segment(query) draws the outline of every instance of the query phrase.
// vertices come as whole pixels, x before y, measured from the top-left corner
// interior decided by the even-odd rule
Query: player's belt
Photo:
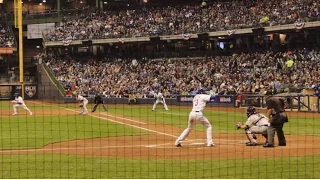
[[[200,111],[193,111],[196,112],[202,112]]]

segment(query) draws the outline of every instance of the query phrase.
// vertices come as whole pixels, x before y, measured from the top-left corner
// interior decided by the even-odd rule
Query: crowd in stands
[[[76,17],[80,17],[81,14],[87,13],[91,13],[93,10],[87,6],[84,7],[83,7],[68,9],[62,8],[59,13],[56,9],[45,9],[45,10],[40,12],[36,11],[32,11],[32,9],[23,11],[23,15],[22,13],[24,19],[46,18],[52,17],[63,16],[67,17],[71,16]],[[6,13],[6,18],[9,20],[14,20],[14,12],[8,12],[10,13]],[[35,5],[35,10],[37,10],[37,8]]]
[[[85,61],[78,61],[68,56],[62,57],[56,54],[39,55],[37,58],[45,62],[54,75],[58,80],[66,89],[70,96],[74,90],[85,94],[92,94],[99,92],[110,97],[121,97],[126,96],[132,91],[136,92],[138,98],[150,96],[154,90],[161,90],[166,97],[175,97],[178,95],[194,95],[200,87],[207,91],[214,94],[235,94],[245,92],[252,92],[264,94],[270,92],[298,92],[305,88],[313,88],[320,83],[320,51],[299,50],[299,51],[280,52],[248,53],[235,54],[232,56],[221,56],[205,58],[189,59],[166,59],[150,60],[143,62],[136,60],[117,60],[112,62],[108,61],[96,61],[92,58]],[[294,64],[290,67],[285,63],[289,60],[293,60]]]
[[[11,29],[0,22],[0,47],[12,47],[14,43],[14,37],[11,31],[9,30]]]
[[[320,3],[315,0],[264,0],[258,1],[245,0],[241,1],[217,1],[204,7],[198,6],[188,6],[188,5],[169,7],[154,7],[146,9],[144,8],[132,10],[108,11],[95,10],[94,12],[84,13],[78,18],[65,22],[50,33],[46,35],[47,41],[79,40],[90,39],[112,38],[133,37],[157,35],[162,35],[181,34],[229,30],[253,27],[270,26],[288,24],[292,24],[296,22],[303,22],[319,20],[319,16]]]

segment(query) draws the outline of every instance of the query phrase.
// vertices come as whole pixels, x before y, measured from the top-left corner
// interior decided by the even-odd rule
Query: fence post
[[[301,105],[300,107],[301,100],[300,93],[298,96],[298,112],[302,111],[301,110]]]
[[[319,114],[320,112],[320,96],[316,96],[318,97],[317,105],[318,111]]]
[[[310,95],[307,95],[308,99],[308,111],[311,111],[310,104]]]

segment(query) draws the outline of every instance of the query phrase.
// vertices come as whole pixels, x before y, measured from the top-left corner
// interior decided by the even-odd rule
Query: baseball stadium
[[[5,179],[320,179],[320,174],[320,81],[320,4],[318,0],[161,0],[0,0],[0,178]]]

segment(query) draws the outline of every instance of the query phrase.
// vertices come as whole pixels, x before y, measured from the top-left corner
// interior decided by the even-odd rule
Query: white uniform
[[[195,96],[193,100],[193,108],[189,115],[188,126],[182,133],[178,139],[176,140],[175,145],[181,144],[180,143],[180,141],[183,141],[189,134],[193,128],[196,124],[198,122],[200,123],[207,128],[207,146],[214,146],[212,138],[212,127],[210,123],[207,118],[203,116],[203,111],[208,101],[210,101],[210,95],[203,94],[199,94]]]
[[[79,114],[88,114],[88,110],[86,106],[87,106],[88,102],[88,100],[84,97],[80,95],[78,95],[77,100],[81,102],[82,106],[81,110]]]
[[[13,105],[13,109],[14,113],[13,115],[17,115],[18,114],[17,112],[17,108],[20,107],[21,107],[29,112],[30,115],[32,115],[32,113],[25,104],[23,99],[21,99],[23,98],[19,96],[15,98],[16,103],[17,104]]]
[[[265,136],[267,135],[267,131],[269,122],[268,118],[265,115],[258,113],[254,114],[252,114],[247,120],[245,124],[246,125],[251,128],[246,130],[246,134],[248,138],[251,142],[252,139],[253,143],[257,143],[256,139],[255,139],[253,134],[261,134]],[[251,136],[251,138],[248,137]]]
[[[248,129],[253,133],[262,134],[267,134],[268,124],[269,124],[268,119],[265,115],[258,113],[254,114],[252,114],[247,120],[245,124],[246,125],[251,128]]]
[[[156,100],[153,106],[152,111],[154,111],[155,110],[158,103],[162,103],[164,106],[165,110],[168,110],[168,108],[166,104],[165,99],[162,94],[162,93],[159,92],[158,94],[154,94],[154,96],[156,99]]]

